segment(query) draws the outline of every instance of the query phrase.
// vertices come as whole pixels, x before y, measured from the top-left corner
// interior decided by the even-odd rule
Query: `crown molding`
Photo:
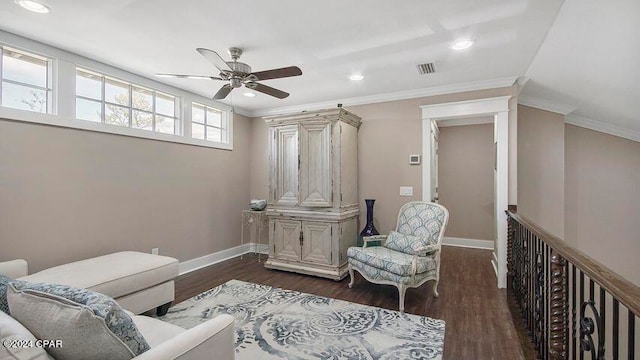
[[[518,84],[517,91],[517,96],[520,96],[521,91],[522,91],[529,80],[529,78],[524,76],[519,76],[516,82],[517,86]]]
[[[548,111],[561,114],[563,115],[567,115],[577,109],[576,107],[571,105],[561,103],[545,99],[523,95],[518,96],[518,104],[527,106]]]
[[[518,76],[507,77],[456,84],[431,87],[412,90],[402,91],[359,97],[347,98],[299,105],[249,111],[250,115],[245,116],[257,117],[273,115],[279,115],[305,111],[311,111],[336,107],[339,102],[344,106],[351,106],[401,100],[439,95],[506,87],[510,87],[518,80]]]
[[[234,107],[232,111],[236,114],[241,115],[247,117],[254,117],[252,114],[252,112],[246,109],[237,107]]]
[[[634,141],[640,142],[640,131],[631,130],[615,125],[572,114],[566,116],[565,123],[568,124],[581,127],[600,132]]]

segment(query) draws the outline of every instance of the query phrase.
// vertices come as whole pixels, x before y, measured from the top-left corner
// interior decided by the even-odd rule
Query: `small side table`
[[[260,251],[258,251],[258,247],[262,244],[263,230],[265,235],[267,233],[268,221],[264,211],[244,210],[242,211],[241,232],[241,246],[244,245],[244,229],[246,225],[249,229],[251,239],[251,243],[257,244],[254,248],[254,254],[258,254],[258,262],[260,262]],[[257,241],[253,238],[257,236]],[[241,259],[243,256],[241,254]]]

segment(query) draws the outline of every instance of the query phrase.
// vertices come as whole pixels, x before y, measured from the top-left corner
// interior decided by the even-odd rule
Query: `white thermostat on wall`
[[[420,160],[421,156],[419,155],[410,155],[409,158],[409,164],[412,165],[418,165],[420,164]]]

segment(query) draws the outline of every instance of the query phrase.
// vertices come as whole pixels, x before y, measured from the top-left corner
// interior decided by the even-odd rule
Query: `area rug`
[[[236,359],[417,359],[441,359],[444,343],[445,325],[444,321],[354,303],[263,285],[233,280],[198,295],[171,308],[168,313],[159,319],[186,328],[191,328],[220,314],[229,314],[235,318],[235,341]]]

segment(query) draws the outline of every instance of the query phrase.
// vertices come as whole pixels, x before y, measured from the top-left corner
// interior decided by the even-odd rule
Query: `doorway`
[[[495,241],[492,264],[496,273],[498,288],[506,288],[507,244],[507,233],[506,212],[508,205],[508,104],[510,96],[498,97],[421,106],[422,111],[423,157],[430,166],[423,166],[422,183],[424,201],[431,201],[438,198],[437,167],[437,146],[437,137],[433,136],[437,127],[438,122],[454,122],[476,117],[489,116],[493,117],[493,133],[495,145],[495,179],[494,183],[495,225]]]
[[[447,121],[438,122],[439,135],[437,146],[438,152],[433,155],[438,158],[437,176],[438,180],[438,201],[449,210],[449,220],[445,235],[446,245],[469,247],[493,250],[495,238],[495,194],[494,145],[493,116],[461,119],[453,124]]]

